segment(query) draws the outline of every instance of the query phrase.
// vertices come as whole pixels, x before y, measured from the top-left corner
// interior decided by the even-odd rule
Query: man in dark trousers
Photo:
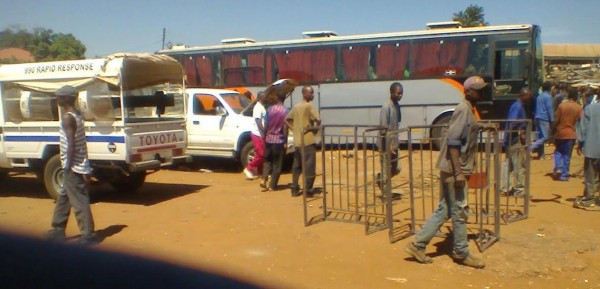
[[[310,86],[303,86],[302,91],[303,101],[295,105],[291,111],[287,116],[286,121],[287,126],[292,130],[294,138],[294,146],[295,150],[292,171],[293,176],[292,180],[291,195],[294,197],[301,195],[299,183],[300,174],[304,173],[306,181],[306,187],[302,188],[308,197],[313,196],[313,186],[316,175],[316,149],[315,140],[317,131],[308,131],[304,132],[304,143],[301,137],[305,128],[307,128],[320,125],[320,118],[316,109],[311,103],[314,98],[314,89]],[[306,167],[302,167],[302,150],[304,150],[304,161]]]
[[[288,112],[287,108],[282,104],[286,97],[283,93],[279,95],[276,103],[267,109],[265,127],[265,134],[264,138],[265,148],[265,155],[263,173],[263,180],[260,185],[264,189],[268,191],[272,191],[277,189],[278,183],[282,168],[287,143],[288,129],[285,123],[286,116]],[[268,182],[270,176],[270,184]]]
[[[477,135],[480,128],[488,125],[478,123],[475,104],[481,97],[483,90],[488,84],[479,76],[471,76],[464,82],[465,100],[458,104],[454,111],[450,121],[446,137],[438,158],[437,167],[440,171],[440,177],[441,189],[439,206],[422,229],[406,247],[405,251],[421,263],[433,263],[432,259],[425,254],[425,249],[432,239],[438,232],[440,228],[448,219],[452,219],[453,252],[452,256],[456,262],[469,267],[480,268],[485,267],[485,262],[469,253],[466,224],[468,216],[467,189],[467,180],[475,167],[475,162],[477,146]]]
[[[597,199],[596,195],[600,187],[600,102],[591,104],[586,106],[577,134],[579,144],[577,150],[578,154],[584,153],[584,163],[585,185],[584,196],[576,199],[575,205],[586,208],[597,206]]]
[[[74,213],[77,220],[81,236],[79,240],[80,244],[88,245],[95,243],[94,228],[94,223],[91,211],[88,191],[86,185],[88,175],[91,174],[91,167],[88,158],[84,122],[82,115],[75,108],[75,102],[78,92],[73,86],[63,86],[56,93],[58,105],[64,110],[59,131],[60,135],[60,154],[62,166],[64,170],[64,180],[62,188],[59,193],[56,203],[51,224],[52,228],[47,234],[50,239],[61,241],[65,240],[65,231],[71,207],[73,207]]]
[[[403,94],[403,87],[399,82],[395,82],[390,85],[390,97],[382,106],[380,111],[379,126],[387,128],[387,131],[397,131],[399,128],[399,124],[401,121],[401,112],[399,102],[402,98]],[[397,135],[388,141],[385,135],[381,135],[378,140],[378,147],[382,153],[389,153],[390,156],[391,174],[390,178],[396,175],[400,172],[400,168],[398,166],[398,152],[399,144]],[[383,175],[379,173],[377,175],[377,185],[381,190],[386,178],[381,176]],[[385,169],[384,159],[382,157],[382,168]]]

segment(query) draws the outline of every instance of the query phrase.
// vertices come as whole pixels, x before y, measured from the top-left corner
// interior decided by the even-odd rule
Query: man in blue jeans
[[[468,217],[468,206],[466,197],[467,191],[467,179],[475,167],[475,162],[477,143],[477,135],[480,128],[484,128],[488,125],[478,123],[475,104],[481,97],[483,90],[487,85],[481,77],[473,76],[464,81],[465,100],[458,104],[453,113],[437,164],[437,168],[440,169],[440,177],[441,189],[439,206],[422,229],[415,235],[414,240],[405,247],[405,251],[421,263],[433,263],[432,259],[425,254],[425,248],[447,220],[452,219],[453,247],[452,257],[459,263],[466,266],[477,268],[485,268],[485,262],[469,253],[466,224]]]
[[[552,82],[547,81],[542,84],[542,93],[538,96],[536,101],[535,120],[536,125],[537,129],[537,137],[535,142],[531,146],[531,152],[537,152],[537,158],[540,159],[545,156],[544,148],[545,142],[549,139],[550,133],[550,126],[554,120],[554,114],[553,103],[552,98],[550,94],[550,90],[552,86]]]

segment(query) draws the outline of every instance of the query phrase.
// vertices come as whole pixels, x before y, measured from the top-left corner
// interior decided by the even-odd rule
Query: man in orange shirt
[[[569,172],[570,160],[576,137],[576,125],[583,114],[583,108],[576,101],[578,97],[578,92],[574,89],[569,89],[568,91],[567,100],[559,104],[555,114],[554,141],[556,149],[554,155],[554,176],[561,181],[569,181]]]

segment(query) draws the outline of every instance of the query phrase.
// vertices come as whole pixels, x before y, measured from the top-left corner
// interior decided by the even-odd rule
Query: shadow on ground
[[[179,184],[165,183],[146,183],[136,192],[132,192],[116,191],[106,184],[100,184],[92,189],[91,200],[92,203],[113,203],[139,205],[146,206],[150,206],[198,192],[208,186],[201,185]]]
[[[93,183],[89,186],[91,203],[103,202],[108,203],[116,203],[149,206],[198,192],[208,186],[201,185],[178,184],[162,183],[146,183],[140,188],[138,192],[122,192],[116,191],[107,184],[101,183]],[[46,192],[42,181],[37,179],[33,174],[14,174],[4,180],[0,186],[0,197],[14,197],[44,199],[51,199]]]

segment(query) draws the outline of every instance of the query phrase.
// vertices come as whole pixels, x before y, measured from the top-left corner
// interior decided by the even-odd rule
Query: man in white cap
[[[74,212],[81,235],[79,243],[83,245],[89,245],[96,242],[94,232],[94,223],[91,211],[88,191],[86,187],[86,178],[91,172],[91,167],[88,158],[83,117],[75,108],[75,101],[78,93],[77,89],[71,86],[63,86],[56,93],[58,105],[63,108],[64,112],[60,128],[60,154],[62,166],[64,170],[64,179],[62,188],[57,198],[56,203],[51,224],[52,228],[48,233],[48,238],[59,241],[65,241],[65,231],[71,207],[73,207]]]
[[[452,257],[459,263],[466,266],[477,268],[485,268],[485,262],[469,253],[466,224],[468,216],[467,191],[467,179],[475,167],[475,158],[477,143],[477,134],[482,125],[477,122],[479,118],[474,104],[481,98],[483,90],[487,85],[480,76],[471,76],[464,83],[465,100],[458,104],[453,113],[444,143],[441,149],[437,165],[440,170],[441,193],[439,206],[422,229],[415,235],[414,240],[405,247],[405,251],[421,263],[433,263],[432,259],[425,254],[425,249],[432,239],[438,232],[440,228],[448,219],[452,219],[453,247]]]

